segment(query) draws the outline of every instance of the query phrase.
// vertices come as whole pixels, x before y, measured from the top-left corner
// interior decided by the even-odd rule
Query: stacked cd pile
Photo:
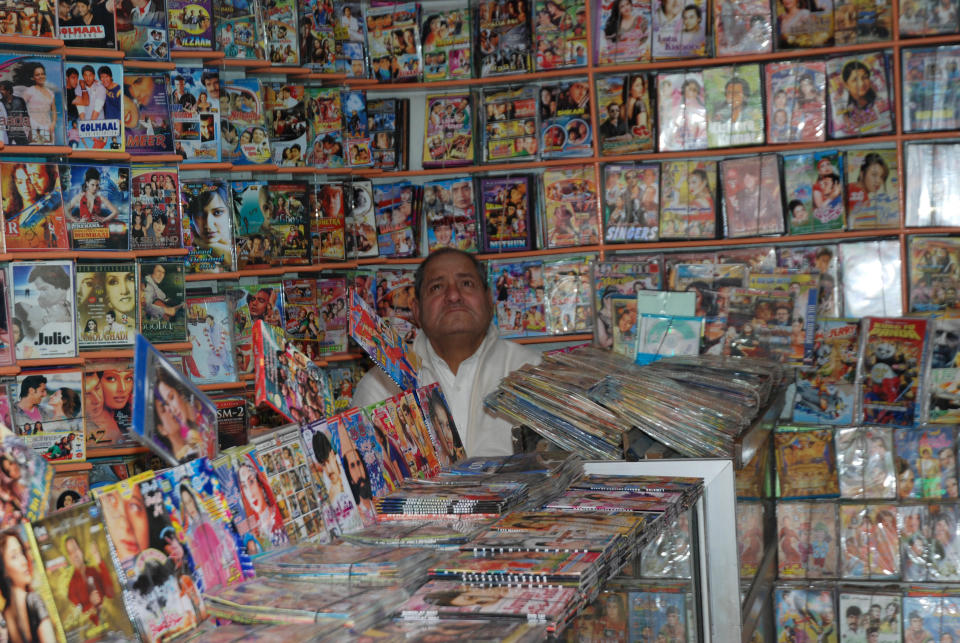
[[[217,643],[238,643],[242,641],[296,641],[300,643],[319,643],[335,639],[331,637],[343,636],[343,624],[337,621],[312,624],[280,624],[252,625],[236,623],[229,624],[217,622],[213,619],[207,619],[188,635],[177,638],[178,643],[191,643],[196,642],[209,643],[213,640]]]
[[[597,552],[548,551],[501,551],[484,556],[471,552],[461,552],[434,565],[427,571],[430,578],[461,581],[479,584],[502,585],[528,584],[539,585],[557,585],[575,588],[585,595],[593,594],[600,581],[601,554]]]
[[[468,518],[461,520],[426,521],[420,520],[399,520],[379,523],[361,530],[342,534],[342,540],[359,545],[389,545],[393,547],[414,547],[455,548],[472,540],[474,536],[486,529],[488,521],[473,520]]]
[[[527,488],[527,507],[539,507],[550,498],[557,495],[583,473],[583,462],[578,456],[571,454],[561,454],[553,458],[546,453],[522,453],[508,456],[483,457],[469,458],[441,471],[439,478],[446,480],[469,476],[474,480],[489,479],[495,478],[497,482],[522,482]]]
[[[362,633],[360,640],[376,641],[380,643],[404,643],[410,641],[508,641],[512,643],[533,643],[547,640],[547,627],[544,623],[527,622],[517,619],[478,619],[417,620],[396,620],[378,625],[374,628]]]
[[[203,595],[210,616],[242,623],[281,623],[285,624],[338,623],[344,628],[362,630],[387,617],[408,597],[403,588],[395,587],[378,589],[359,587],[349,584],[325,584],[263,577],[251,579],[236,585],[218,588]]]
[[[422,582],[423,570],[433,562],[436,552],[432,550],[404,550],[383,546],[363,546],[344,543],[329,545],[310,543],[301,544],[269,552],[255,560],[254,568],[258,576],[267,576],[319,582],[350,582],[355,585],[394,585],[409,586]]]
[[[525,502],[527,495],[526,485],[516,482],[495,482],[484,479],[421,480],[407,479],[398,489],[374,500],[379,520],[387,520],[431,516],[457,516],[496,517]]]

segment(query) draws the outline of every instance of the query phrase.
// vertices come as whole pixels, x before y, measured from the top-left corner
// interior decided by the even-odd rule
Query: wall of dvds
[[[598,340],[613,347],[615,334],[593,261],[632,266],[631,279],[653,288],[688,288],[698,279],[674,268],[705,262],[810,269],[830,252],[820,271],[834,281],[833,299],[820,295],[820,312],[832,316],[885,316],[956,309],[956,245],[919,239],[957,232],[960,108],[956,87],[960,40],[956,3],[879,2],[705,2],[688,3],[503,1],[370,7],[354,2],[243,3],[168,2],[167,10],[136,13],[120,2],[112,16],[100,2],[92,22],[71,2],[30,4],[4,12],[0,29],[0,194],[3,198],[6,338],[0,374],[18,378],[63,365],[98,374],[113,370],[97,360],[130,360],[133,331],[150,331],[166,351],[217,353],[219,343],[244,344],[227,311],[263,305],[307,340],[310,310],[333,304],[325,327],[339,332],[336,304],[348,285],[362,285],[382,313],[409,323],[409,268],[434,247],[450,243],[480,253],[497,291],[499,326],[525,342]],[[28,290],[35,269],[59,269],[80,296],[82,283],[104,290],[102,298],[62,308]],[[240,392],[246,385],[242,350],[214,373],[197,373],[209,390]],[[353,359],[342,334],[311,353],[332,367]],[[135,275],[134,303],[107,303],[108,281]],[[187,320],[207,319],[230,330],[190,334]],[[40,342],[38,315],[64,319]],[[128,454],[136,448],[111,441],[99,455]],[[63,471],[88,467],[81,458],[57,466]]]

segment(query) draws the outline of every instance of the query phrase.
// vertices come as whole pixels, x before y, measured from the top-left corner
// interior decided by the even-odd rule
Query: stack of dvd
[[[398,620],[378,625],[373,629],[362,633],[367,639],[386,642],[463,640],[476,641],[508,641],[512,643],[532,643],[547,639],[547,625],[540,623],[528,623],[516,620],[494,619],[447,619],[442,621],[412,621]]]
[[[441,522],[418,520],[382,522],[369,528],[342,534],[343,541],[360,545],[389,545],[395,547],[456,547],[472,541],[474,537],[486,529],[489,521],[473,520],[469,516],[459,520],[445,520]]]
[[[478,555],[473,552],[460,552],[429,568],[428,573],[431,579],[456,580],[487,585],[506,585],[527,584],[572,587],[586,595],[594,594],[602,578],[600,571],[603,563],[602,552],[544,551],[500,551],[485,555]]]
[[[523,503],[527,496],[526,484],[514,482],[497,482],[482,480],[420,480],[408,479],[395,491],[374,499],[378,519],[400,519],[426,515],[463,517],[469,515],[484,517],[498,516]]]
[[[401,549],[385,546],[363,546],[344,543],[329,545],[304,543],[269,552],[256,559],[254,568],[258,575],[290,580],[309,580],[313,582],[349,582],[355,585],[399,585],[404,586],[419,585],[423,580],[424,570],[434,562],[435,551],[428,549],[421,550]]]
[[[271,641],[297,641],[303,643],[316,643],[328,640],[327,636],[339,634],[342,629],[342,623],[335,621],[311,624],[272,624],[252,626],[238,623],[226,624],[217,622],[213,619],[208,619],[192,632],[178,639],[178,643],[206,642],[215,641],[219,643],[235,643],[252,640]]]

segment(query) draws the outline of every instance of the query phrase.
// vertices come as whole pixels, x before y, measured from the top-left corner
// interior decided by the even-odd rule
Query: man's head
[[[343,457],[344,463],[347,470],[348,479],[355,501],[359,503],[363,500],[372,498],[372,488],[364,464],[356,448],[351,442],[346,445]]]
[[[846,611],[845,615],[848,627],[852,631],[857,631],[859,626],[859,620],[862,612],[859,606],[855,605],[850,605]]]
[[[415,274],[414,285],[416,302],[413,308],[414,320],[431,340],[452,336],[460,336],[469,341],[476,340],[478,344],[486,333],[493,316],[493,301],[481,267],[473,255],[451,248],[442,248],[430,254],[418,268]]]
[[[35,404],[39,404],[42,400],[46,393],[46,387],[47,379],[41,375],[31,375],[24,378],[21,383],[20,396],[21,400],[28,400]]]

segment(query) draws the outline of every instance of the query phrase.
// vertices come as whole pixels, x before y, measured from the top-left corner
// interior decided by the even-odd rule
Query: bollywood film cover
[[[449,80],[467,79],[472,77],[471,37],[472,31],[472,13],[468,7],[458,1],[445,3],[431,3],[422,11],[420,21],[420,39],[424,65],[423,78],[425,82]]]
[[[706,149],[708,145],[708,131],[703,71],[687,71],[682,73],[658,73],[657,78],[659,144],[658,149],[662,151],[678,151]]]
[[[483,252],[531,250],[533,241],[532,218],[532,199],[533,177],[528,175],[500,177],[480,177],[478,187],[481,208],[480,219]]]
[[[346,352],[348,347],[347,342],[349,320],[348,315],[348,301],[349,293],[346,283],[346,279],[341,277],[334,277],[317,281],[317,301],[325,328],[321,337],[318,348],[320,355],[326,355]]]
[[[538,143],[540,129],[537,121],[538,113],[538,88],[531,86],[496,88],[485,89],[481,94],[482,136],[484,144],[483,160],[488,163],[521,160],[537,160],[539,148]]]
[[[707,123],[708,147],[726,147],[742,145],[758,145],[764,142],[764,122],[761,90],[760,66],[756,64],[709,68],[703,71],[703,78],[710,117]]]
[[[306,105],[311,145],[307,155],[307,162],[321,168],[338,168],[344,166],[343,135],[343,116],[341,108],[340,88],[331,87],[317,87],[311,86],[306,88]]]
[[[773,43],[772,27],[773,21],[770,5],[762,0],[750,0],[746,2],[733,2],[729,0],[717,0],[713,5],[715,44],[715,52],[718,57],[745,54],[771,52]]]
[[[649,62],[651,57],[651,0],[630,0],[629,4],[615,0],[601,0],[593,16],[595,56],[595,64],[625,64]]]
[[[829,131],[831,138],[843,138],[890,133],[893,129],[892,98],[890,94],[888,62],[884,53],[877,52],[832,58],[827,60],[828,89],[830,114]]]
[[[382,82],[415,82],[420,79],[422,63],[420,48],[419,27],[419,5],[415,3],[409,3],[367,8],[365,14],[366,18],[368,54],[372,66],[373,77]]]
[[[267,131],[266,112],[262,84],[257,78],[238,78],[226,83],[223,88],[224,99],[221,104],[221,150],[223,160],[232,162],[236,165],[263,164],[270,163],[272,156],[269,137]]]
[[[892,32],[892,7],[883,0],[836,0],[834,11],[835,41],[837,45],[875,42],[889,39]]]
[[[180,186],[184,210],[182,218],[183,246],[189,249],[187,260],[187,273],[213,272],[217,273],[235,271],[236,259],[234,241],[235,219],[226,181],[219,177],[181,182]]]
[[[375,211],[378,233],[378,243],[381,257],[399,257],[416,256],[418,252],[419,230],[418,193],[421,188],[407,181],[374,185],[373,192]]]
[[[955,504],[930,504],[926,506],[927,512],[926,520],[922,522],[922,528],[926,527],[926,534],[932,528],[935,534],[934,539],[928,539],[927,560],[927,573],[930,581],[955,582],[960,578],[960,568],[957,564],[955,555],[952,549],[960,535],[957,530],[960,514]]]
[[[488,280],[495,292],[494,309],[494,319],[500,332],[506,337],[514,337],[545,334],[546,330],[544,285],[542,269],[542,263],[538,261],[491,261],[488,265]]]
[[[197,66],[179,66],[169,72],[169,110],[173,131],[174,151],[183,156],[185,162],[220,162],[220,85],[219,70],[215,68],[204,68]]]
[[[777,254],[776,267],[799,272],[809,272],[816,271],[820,273],[817,317],[840,317],[840,300],[837,290],[837,285],[839,281],[839,267],[838,246],[831,244],[819,246],[795,246],[779,248]],[[773,267],[764,269],[764,273],[773,271]]]
[[[130,191],[130,167],[80,163],[59,165],[59,170],[67,227],[72,248],[78,250],[126,250],[131,246],[129,239],[131,206]]]
[[[184,266],[182,261],[171,261],[164,259],[144,259],[139,262],[140,310],[140,332],[152,343],[169,343],[186,341],[187,335],[186,327]]]
[[[6,112],[6,122],[0,129],[0,139],[7,145],[64,145],[64,122],[62,117],[65,101],[60,80],[63,76],[63,63],[61,57],[2,54],[0,58],[0,86],[4,93],[3,105]],[[24,3],[17,8],[25,8]]]
[[[298,3],[301,19],[299,33],[300,63],[320,73],[336,73],[337,53],[337,47],[335,43],[335,26],[336,16],[333,3],[326,0],[302,0]]]
[[[187,370],[194,382],[202,384],[235,381],[238,376],[234,359],[234,344],[231,332],[232,311],[227,296],[223,294],[197,297],[189,297],[185,300],[186,306],[186,323],[195,367]]]
[[[132,346],[137,329],[137,310],[138,294],[136,272],[136,266],[133,262],[125,263],[105,263],[101,264],[79,263],[76,270],[76,299],[77,323],[81,326],[78,341],[79,349],[106,347]]]
[[[594,167],[588,166],[565,168],[548,168],[543,175],[545,229],[544,236],[547,248],[554,248],[584,245],[591,245],[599,243],[599,234],[597,218],[597,193]]]
[[[717,166],[716,161],[666,161],[661,163],[660,224],[660,238],[665,239],[711,239],[716,237],[716,218],[715,209]]]
[[[93,64],[77,61],[64,61],[66,94],[63,101],[68,104],[66,140],[70,148],[95,151],[124,153],[124,125],[135,113],[125,114],[124,99],[124,80],[123,65],[119,63],[99,63],[95,70]],[[71,106],[77,109],[75,113],[70,110]],[[79,77],[75,73],[79,67]]]
[[[25,2],[13,3],[6,3],[0,11],[5,24],[10,24],[14,33],[19,30],[19,35],[46,38],[53,38],[58,37],[54,14],[57,9],[56,3],[43,2],[29,0]]]
[[[215,404],[172,365],[142,337],[138,336],[134,365],[137,375],[133,398],[133,430],[142,442],[166,461],[172,465],[203,457],[215,457],[217,453],[217,416]]]
[[[128,359],[118,360],[86,360],[84,367],[84,409],[87,451],[93,457],[96,449],[135,446],[136,444],[130,433],[134,371],[132,360]]]
[[[774,435],[774,441],[777,464],[777,481],[779,489],[779,497],[785,499],[829,497],[838,497],[839,491],[832,429],[798,430],[793,427],[780,427]]]
[[[778,155],[771,154],[757,156],[720,160],[720,171],[723,183],[723,212],[726,237],[751,237],[784,233],[785,229],[780,183],[780,171]]]
[[[276,83],[269,83],[263,86],[266,120],[269,132],[272,162],[281,167],[302,167],[307,154],[308,134],[308,121],[306,111],[306,91],[303,85]]]
[[[306,210],[308,185],[304,182],[291,181],[279,182],[269,181],[264,214],[265,221],[260,227],[260,232],[265,238],[274,237],[276,252],[281,265],[305,265],[309,260],[309,238],[307,214]]]
[[[472,96],[468,93],[431,95],[426,96],[426,119],[423,155],[423,168],[469,165],[473,163],[475,156],[473,110]]]
[[[125,0],[114,5],[117,49],[123,51],[127,60],[163,61],[169,60],[169,42],[167,6],[163,0]]]
[[[476,66],[481,77],[485,77],[503,74],[525,73],[533,71],[533,63],[530,50],[531,36],[531,0],[520,0],[516,3],[505,0],[480,0],[473,7],[476,16],[475,53]]]
[[[368,100],[367,106],[368,114],[368,119],[371,124],[370,130],[373,167],[389,171],[400,170],[403,163],[402,156],[404,141],[400,140],[405,136],[403,117],[403,103],[401,99],[384,99]]]
[[[599,149],[601,155],[612,155],[653,150],[654,141],[653,110],[651,106],[650,88],[650,75],[643,73],[601,77],[596,79],[596,91],[598,107],[598,119]]]
[[[893,433],[891,427],[848,427],[835,429],[834,437],[836,451],[840,494],[842,498],[875,499],[895,499],[897,495],[897,477],[894,467]]]
[[[251,558],[275,547],[285,546],[289,541],[277,503],[277,499],[269,483],[264,465],[258,457],[256,446],[250,445],[231,453],[229,471],[225,465],[216,467],[236,525],[246,551]]]
[[[406,348],[402,339],[393,328],[371,309],[355,289],[350,289],[350,320],[349,327],[350,337],[354,339],[374,361],[382,369],[404,390],[416,387],[416,373],[419,367],[419,359],[416,354]]]
[[[304,453],[316,486],[323,523],[332,535],[336,536],[363,528],[363,523],[350,484],[350,480],[332,444],[331,435],[326,422],[318,421],[300,428]]]
[[[477,227],[473,180],[469,177],[442,179],[424,183],[422,208],[426,221],[428,251],[431,252],[441,247],[452,247],[473,253],[477,252]]]
[[[307,186],[307,206],[310,219],[311,247],[311,261],[316,264],[332,260],[342,262],[345,258],[345,194],[346,186],[337,182],[319,185]]]
[[[593,293],[595,344],[605,348],[612,348],[612,328],[613,322],[611,298],[617,295],[629,295],[641,290],[660,290],[660,266],[658,258],[636,261],[611,261],[595,262],[593,269]]]
[[[541,155],[544,159],[588,156],[592,155],[592,128],[590,124],[590,102],[588,81],[585,77],[553,84],[540,86],[540,119]]]
[[[434,450],[442,466],[448,466],[465,458],[465,452],[453,418],[452,412],[438,383],[433,383],[417,389],[416,395],[434,446]]]
[[[371,167],[373,163],[369,123],[366,110],[366,92],[362,90],[341,90],[341,102],[344,127],[343,128],[344,143],[347,153],[346,159],[350,167]]]
[[[66,472],[55,475],[52,483],[47,516],[78,504],[90,502],[89,472]]]
[[[932,336],[928,346],[929,374],[924,403],[923,418],[930,423],[939,424],[953,424],[955,419],[960,417],[960,371],[957,367],[957,351],[960,346],[960,320],[943,318],[933,321]]]
[[[28,375],[20,375],[9,385],[12,428],[28,446],[45,459],[52,462],[81,462],[85,460],[84,420],[82,371],[78,370],[65,370],[61,371],[32,372]]]
[[[870,632],[878,643],[897,643],[901,640],[901,598],[900,594],[873,592],[869,590],[859,590],[855,591],[841,591],[839,595],[839,613],[846,620],[840,631],[841,641],[857,640],[863,634]]]
[[[764,505],[759,502],[749,502],[738,500],[736,507],[738,554],[741,578],[753,578],[759,568],[763,552],[763,543]]]
[[[363,78],[367,75],[366,52],[366,34],[365,23],[362,13],[363,8],[360,2],[348,0],[337,5],[336,9],[338,16],[334,29],[334,33],[337,56],[337,73],[343,73],[349,78]]]
[[[214,16],[216,40],[216,49],[223,52],[226,58],[250,60],[266,60],[266,31],[261,5],[257,3],[251,3],[246,0],[226,0],[214,4]]]
[[[629,243],[658,240],[659,209],[660,169],[658,164],[619,163],[603,165],[603,203],[604,241],[608,243]]]
[[[847,425],[853,422],[856,401],[855,386],[856,362],[859,345],[859,324],[857,319],[840,319],[818,318],[814,338],[814,366],[798,369],[796,373],[796,391],[794,399],[793,422],[824,424]]]
[[[70,242],[64,210],[58,168],[57,164],[13,162],[0,163],[0,194],[2,201],[5,227],[3,232],[7,251],[30,250],[70,249]]]
[[[587,6],[575,0],[535,0],[534,5],[534,46],[536,53],[536,70],[541,71],[566,67],[582,67],[587,65],[588,46],[587,37]]]
[[[954,46],[905,49],[902,62],[904,83],[904,131],[932,131],[946,129],[955,129],[960,115],[949,87],[949,70],[955,70],[960,56],[960,50]]]
[[[115,6],[108,7],[105,3],[94,3],[81,0],[57,0],[58,35],[67,47],[87,47],[113,49],[117,46],[116,31]]]
[[[928,324],[928,319],[866,317],[863,321],[861,356],[859,375],[863,423],[909,427],[916,421],[917,403]]]
[[[841,153],[836,150],[822,150],[814,153],[783,154],[784,181],[786,192],[785,197],[790,234],[801,234],[842,230],[845,226],[845,203],[843,189],[843,161]]]
[[[709,20],[708,4],[705,0],[684,4],[680,2],[665,0],[655,0],[652,4],[652,28],[653,32],[652,55],[654,60],[699,57],[706,55],[706,33]]]
[[[817,315],[819,275],[815,273],[792,273],[780,271],[772,274],[754,271],[749,274],[747,286],[776,294],[789,293],[793,300],[793,308],[788,311],[778,310],[779,306],[775,304],[772,309],[774,314],[771,320],[770,310],[762,310],[760,317],[769,326],[786,327],[790,336],[789,360],[792,364],[809,366],[814,363],[815,320]]]
[[[131,210],[130,247],[135,250],[150,249],[178,248],[183,247],[183,224],[181,219],[179,179],[176,165],[147,165],[135,164],[130,167],[131,185]]]
[[[266,34],[267,60],[274,65],[300,65],[300,58],[298,48],[298,33],[295,27],[298,23],[297,0],[276,0],[266,4],[262,8]]]
[[[372,183],[368,180],[352,181],[346,186],[347,206],[345,218],[346,248],[346,254],[349,259],[373,257],[379,256],[379,249],[377,241],[377,231],[374,211]]]
[[[764,68],[767,102],[767,140],[771,143],[782,143],[802,141],[823,141],[826,137],[826,64],[822,61],[768,62]]]
[[[844,151],[844,165],[846,169],[846,201],[848,229],[855,230],[898,227],[899,223],[899,213],[900,209],[898,167],[896,150],[888,149],[857,150]]]
[[[957,4],[956,0],[944,0],[932,7],[916,0],[908,0],[899,6],[899,29],[901,34],[905,36],[915,36],[932,35],[955,32],[958,26],[957,17],[958,17]]]
[[[777,49],[801,48],[829,46],[834,44],[834,4],[832,0],[825,0],[818,3],[791,3],[789,7],[781,2],[776,5],[777,23]]]
[[[281,248],[280,239],[271,233],[270,223],[269,191],[266,180],[254,180],[232,181],[230,185],[234,211],[236,214],[238,227],[235,233],[238,269],[268,267],[272,265],[281,265],[278,254]],[[261,232],[265,227],[267,234]]]
[[[319,343],[325,332],[325,315],[321,317],[318,302],[317,279],[284,279],[283,284],[283,298],[285,306],[285,324],[284,328],[287,334],[293,341],[297,349],[304,353],[312,360],[320,359]]]
[[[542,276],[545,299],[537,298],[537,303],[543,303],[545,307],[546,329],[549,334],[586,333],[593,331],[590,315],[591,295],[590,259],[585,256],[543,261]]]
[[[171,51],[192,52],[199,52],[212,51],[214,44],[213,39],[214,33],[212,24],[213,6],[212,0],[167,0],[169,36],[169,46]]]
[[[56,357],[75,357],[77,348],[75,328],[74,268],[72,261],[16,262],[9,265],[9,282],[13,286],[11,303],[14,344],[17,360]]]
[[[957,498],[956,444],[954,426],[921,429],[907,429],[894,431],[894,441],[896,458],[898,490],[898,498]]]

